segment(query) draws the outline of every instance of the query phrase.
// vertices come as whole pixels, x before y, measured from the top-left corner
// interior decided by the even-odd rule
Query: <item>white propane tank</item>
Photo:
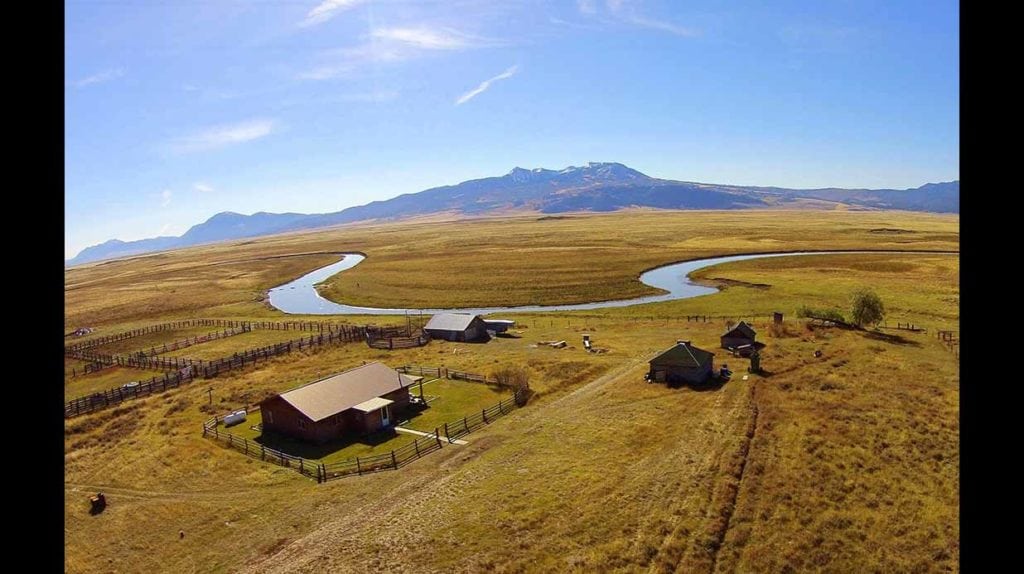
[[[245,421],[247,414],[246,410],[239,410],[235,411],[224,417],[224,423],[225,427],[229,427],[240,423]]]

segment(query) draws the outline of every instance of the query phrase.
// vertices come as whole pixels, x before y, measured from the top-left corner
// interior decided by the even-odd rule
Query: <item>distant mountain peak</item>
[[[192,227],[180,237],[160,237],[126,242],[115,239],[83,249],[68,265],[221,241],[330,226],[368,220],[386,220],[448,211],[472,215],[512,209],[552,213],[579,211],[605,212],[634,207],[662,209],[747,209],[815,200],[824,205],[846,204],[864,209],[894,209],[949,213],[959,213],[959,181],[931,183],[909,190],[879,189],[808,189],[764,188],[677,181],[650,177],[621,163],[591,161],[582,166],[569,166],[559,170],[516,167],[503,176],[482,178],[420,191],[324,214],[279,213],[258,212],[246,215],[231,211],[221,212]]]

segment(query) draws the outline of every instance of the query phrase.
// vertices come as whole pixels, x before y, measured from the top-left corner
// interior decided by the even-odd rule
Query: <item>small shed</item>
[[[754,345],[756,337],[756,331],[745,322],[741,321],[727,330],[721,337],[721,347],[730,349],[746,345]]]
[[[433,338],[461,342],[467,342],[487,340],[489,337],[487,333],[487,324],[480,316],[467,313],[439,313],[432,316],[423,329]]]
[[[335,374],[271,397],[260,403],[263,430],[275,432],[311,442],[320,443],[347,437],[353,438],[393,426],[397,421],[397,416],[409,406],[409,388],[418,378],[403,374],[379,362],[374,362]]]
[[[658,355],[650,361],[649,380],[657,382],[701,384],[706,382],[712,375],[714,353],[693,346],[690,341],[681,340],[674,346]]]

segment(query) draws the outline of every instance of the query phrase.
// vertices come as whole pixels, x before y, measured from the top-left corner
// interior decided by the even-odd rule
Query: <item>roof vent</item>
[[[690,340],[677,340],[677,344],[684,345],[690,345]]]

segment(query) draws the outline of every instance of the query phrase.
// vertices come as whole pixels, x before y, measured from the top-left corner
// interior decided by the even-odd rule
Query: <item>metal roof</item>
[[[312,421],[316,422],[394,391],[408,386],[414,382],[412,377],[400,373],[380,362],[375,362],[341,372],[282,393],[279,396]]]
[[[649,363],[665,366],[677,366],[693,368],[702,366],[709,362],[715,354],[696,347],[689,343],[681,342],[652,359]]]
[[[380,397],[377,397],[356,405],[351,408],[366,413],[378,410],[394,402],[394,401]]]
[[[428,330],[457,331],[462,331],[466,330],[477,316],[469,313],[439,313],[432,316],[423,329]]]
[[[738,324],[728,329],[722,336],[728,336],[736,332],[743,336],[750,338],[753,338],[757,335],[753,328],[748,325],[745,321],[740,321]]]

